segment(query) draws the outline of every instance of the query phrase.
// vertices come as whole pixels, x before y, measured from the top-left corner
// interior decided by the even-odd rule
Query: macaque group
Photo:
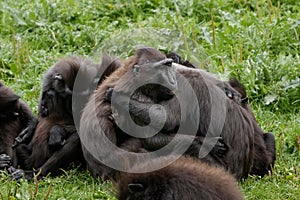
[[[24,130],[22,134],[18,135],[14,149],[17,165],[21,168],[16,170],[16,165],[9,168],[12,179],[18,179],[24,176],[28,180],[32,179],[35,174],[39,174],[37,178],[41,178],[50,173],[54,174],[58,173],[60,168],[64,168],[73,162],[77,164],[85,165],[85,161],[82,155],[81,144],[74,122],[73,115],[73,109],[80,113],[80,108],[75,108],[72,102],[73,95],[77,98],[88,97],[90,94],[89,87],[95,87],[102,81],[104,77],[109,75],[115,69],[101,69],[98,65],[87,59],[79,57],[62,58],[47,71],[44,77],[39,101],[37,122],[33,128]],[[75,93],[74,85],[76,78],[80,72],[83,83],[81,84],[87,87],[77,88]],[[15,134],[19,134],[18,130]],[[15,135],[12,140],[17,136]]]
[[[236,80],[222,81],[206,71],[198,69],[191,63],[183,59],[175,53],[165,54],[151,47],[143,47],[136,50],[134,55],[125,60],[116,59],[106,55],[102,58],[101,64],[95,64],[90,60],[79,57],[62,59],[49,69],[44,77],[38,108],[37,120],[28,107],[7,87],[0,83],[0,137],[4,142],[0,143],[0,168],[7,168],[15,179],[23,177],[30,180],[38,173],[40,178],[50,173],[55,174],[62,168],[73,162],[83,165],[87,164],[94,178],[100,177],[102,181],[112,179],[116,186],[118,199],[158,199],[202,199],[244,199],[235,181],[246,178],[249,174],[263,176],[271,170],[276,158],[275,149],[275,139],[272,133],[264,133],[258,124],[250,108],[245,88]],[[135,170],[146,169],[150,166],[163,164],[170,158],[174,159],[170,164],[154,171],[139,173],[134,173]],[[78,74],[83,74],[80,84],[76,85]],[[125,173],[118,169],[116,165],[126,168]],[[78,99],[83,99],[84,104],[78,105]],[[168,148],[163,154],[159,151],[164,148]],[[157,157],[147,157],[148,153]],[[80,122],[75,125],[76,119]]]
[[[183,153],[187,156],[198,157],[199,150],[206,147],[210,150],[207,155],[200,160],[214,167],[220,167],[228,171],[238,180],[245,178],[250,174],[263,175],[268,173],[275,161],[275,140],[272,134],[262,132],[258,125],[252,112],[247,103],[246,93],[242,85],[236,81],[223,82],[207,72],[188,66],[177,65],[175,58],[171,60],[157,50],[145,47],[137,50],[136,54],[123,62],[97,89],[92,96],[84,109],[81,121],[80,134],[84,156],[94,177],[100,176],[102,180],[111,179],[115,180],[118,173],[113,167],[109,167],[104,163],[114,163],[109,160],[119,160],[127,165],[132,165],[140,160],[126,157],[126,152],[133,152],[137,153],[154,152],[176,140],[178,144],[187,142],[191,144]],[[160,126],[160,122],[165,119],[163,126],[155,136],[147,137],[140,133],[141,138],[132,136],[130,132],[123,131],[120,127],[130,130],[127,111],[129,111],[131,119],[140,126],[150,125],[154,129]],[[184,84],[189,84],[196,96],[196,102],[190,102],[185,106],[190,112],[183,113],[176,95],[188,96],[184,90]],[[222,110],[224,123],[217,136],[210,132],[216,130],[211,124],[218,126],[217,120],[221,120],[213,109],[212,105],[222,105],[217,109]],[[177,133],[182,122],[184,127],[197,126],[197,131],[195,135],[190,135],[190,131]],[[197,114],[193,110],[204,114],[200,115],[198,122],[192,120]],[[183,76],[187,82],[183,83],[177,82],[178,76]],[[139,81],[143,81],[150,80],[140,87],[135,86]],[[205,138],[214,142],[215,146],[210,147],[209,142],[205,144]],[[95,147],[98,153],[95,158],[95,153],[91,147]],[[115,145],[116,148],[109,149],[109,145]],[[155,104],[161,104],[164,110],[159,106],[155,107]],[[198,110],[193,108],[198,102]],[[170,154],[179,152],[173,149]],[[152,84],[157,81],[162,84]],[[113,100],[115,95],[115,103]]]

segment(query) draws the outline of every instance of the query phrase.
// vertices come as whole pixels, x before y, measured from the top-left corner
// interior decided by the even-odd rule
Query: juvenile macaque
[[[27,105],[22,101],[18,95],[17,95],[11,90],[0,82],[0,169],[7,168],[12,165],[17,166],[17,160],[15,156],[14,157],[14,152],[12,147],[14,143],[15,138],[21,133],[24,129],[34,131],[37,121],[33,114]]]

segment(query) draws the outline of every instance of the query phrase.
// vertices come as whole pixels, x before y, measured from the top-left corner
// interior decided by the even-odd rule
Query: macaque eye
[[[19,113],[17,112],[13,112],[14,117],[15,116],[19,116]]]
[[[140,72],[140,66],[138,65],[134,65],[133,68],[133,72],[136,73]]]
[[[168,60],[165,64],[164,62],[164,65],[171,67],[173,62],[175,61],[171,60],[169,62]]]
[[[174,62],[173,59],[168,58],[166,59],[165,59],[155,63],[154,65],[159,68],[165,68],[165,66],[171,67],[173,62]]]

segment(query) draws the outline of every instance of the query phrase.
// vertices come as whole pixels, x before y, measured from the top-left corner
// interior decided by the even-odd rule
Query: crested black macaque
[[[190,157],[183,156],[170,164],[155,171],[152,171],[140,173],[129,173],[121,172],[115,185],[118,200],[161,200],[206,199],[235,200],[240,200],[244,199],[243,195],[238,186],[236,181],[232,175],[221,168],[210,166],[204,162]],[[160,157],[143,163],[139,163],[133,167],[133,171],[145,171],[154,166],[161,166],[169,163],[169,159],[175,160],[170,157]]]
[[[104,77],[109,75],[114,69],[110,68],[105,71],[91,61],[80,57],[72,57],[59,60],[56,64],[47,71],[44,77],[38,108],[38,122],[31,141],[27,144],[22,142],[16,146],[16,153],[22,170],[11,169],[12,177],[17,179],[23,176],[29,180],[33,178],[34,173],[39,173],[38,179],[50,173],[54,174],[58,172],[60,168],[64,168],[72,162],[77,163],[85,163],[82,153],[80,141],[74,122],[72,109],[77,109],[76,112],[81,113],[80,108],[75,108],[72,104],[72,95],[79,98],[83,95],[88,96],[89,83],[96,85],[101,82]],[[76,95],[73,87],[76,77],[80,70],[84,77],[81,81],[80,89],[76,88]],[[102,77],[99,77],[100,73],[102,73]]]
[[[161,121],[164,121],[162,107],[164,107],[167,117],[163,127],[158,134],[152,137],[143,139],[142,146],[146,149],[156,150],[170,143],[179,129],[182,122],[184,127],[197,127],[197,136],[208,138],[212,136],[219,136],[228,147],[222,156],[211,153],[201,159],[206,162],[218,166],[222,166],[234,175],[237,179],[246,178],[251,170],[253,161],[254,151],[254,129],[252,119],[248,111],[241,106],[241,102],[236,98],[232,98],[226,93],[228,86],[231,90],[235,90],[229,84],[225,84],[211,74],[202,70],[189,68],[179,65],[173,64],[176,71],[176,78],[183,77],[189,83],[181,83],[178,81],[178,89],[176,95],[186,97],[185,103],[180,104],[177,98],[172,98],[158,103],[162,106],[153,106],[153,102],[149,101],[148,97],[131,98],[129,106],[131,117],[138,120],[139,124],[149,125],[155,129]],[[111,86],[118,97],[117,103],[121,105],[116,109],[123,109],[125,105],[122,99],[122,95],[126,96],[125,99],[129,98],[124,89],[129,85],[119,84]],[[193,91],[196,96],[196,101],[189,97],[193,94],[186,94],[188,86],[192,87]],[[152,117],[150,121],[149,112],[151,107]],[[195,116],[199,115],[200,112],[199,121],[196,121]],[[180,108],[184,107],[183,114]],[[197,112],[196,105],[200,108]],[[119,115],[113,117],[123,117]]]
[[[11,166],[17,166],[17,160],[14,154],[13,148],[12,147],[14,143],[15,138],[25,129],[30,131],[34,131],[37,121],[32,112],[25,102],[21,101],[19,96],[14,93],[11,89],[6,86],[0,81],[0,169],[7,168]]]
[[[254,158],[252,167],[250,173],[252,175],[256,175],[263,176],[269,172],[269,171],[272,172],[272,168],[276,159],[276,155],[275,138],[273,134],[271,133],[267,133],[263,132],[261,128],[260,128],[256,119],[248,103],[248,99],[245,87],[237,80],[233,78],[229,80],[229,82],[230,86],[234,88],[239,94],[240,95],[233,95],[236,96],[240,96],[241,102],[242,107],[246,109],[249,113],[249,114],[252,119],[255,134],[254,137]]]
[[[124,61],[119,68],[106,79],[102,83],[93,94],[84,109],[81,119],[79,132],[82,144],[82,148],[84,156],[90,168],[93,177],[99,177],[103,180],[110,178],[114,178],[115,171],[110,167],[105,165],[104,160],[108,162],[122,159],[122,150],[109,147],[115,146],[130,152],[144,152],[151,151],[161,145],[161,140],[157,141],[157,145],[153,139],[151,144],[147,144],[143,142],[144,139],[138,137],[136,138],[121,130],[115,122],[115,117],[112,112],[111,103],[109,100],[109,90],[115,89],[129,94],[133,88],[141,81],[145,80],[150,82],[146,82],[133,93],[132,98],[135,99],[145,96],[152,104],[162,102],[171,99],[174,95],[171,90],[176,89],[177,83],[175,76],[175,71],[172,65],[173,60],[166,58],[166,56],[153,48],[145,47],[137,50],[135,55]],[[187,135],[177,136],[178,142],[190,141],[192,143],[191,147],[187,149],[187,154],[192,154],[199,151],[203,138],[202,136],[196,137]],[[212,154],[217,157],[227,151],[227,147],[220,141],[218,146],[217,144]],[[158,82],[165,85],[164,86],[153,84]],[[171,135],[167,138],[171,138],[175,135]],[[126,155],[123,161],[126,162]],[[143,143],[144,143],[147,148],[144,148]],[[137,117],[135,120],[138,121]],[[118,86],[118,88],[113,87]]]
[[[247,103],[247,99],[246,92],[242,85],[236,81],[232,80],[228,82],[222,82],[213,77],[206,72],[199,70],[188,69],[177,66],[177,73],[185,76],[190,82],[198,98],[201,113],[208,113],[208,104],[209,98],[205,98],[214,90],[220,90],[224,95],[218,97],[226,99],[226,119],[221,136],[226,144],[229,146],[229,150],[224,159],[217,159],[212,161],[220,164],[236,176],[237,179],[246,178],[248,173],[262,176],[270,170],[276,158],[275,153],[275,141],[274,136],[270,133],[264,133],[258,125],[256,120],[250,108]],[[161,104],[167,109],[168,116],[166,124],[161,132],[177,131],[180,119],[180,107],[175,98]],[[129,106],[131,115],[148,125],[149,122],[149,109],[152,105],[150,104],[148,99],[142,104],[143,99],[137,99],[131,101]],[[159,140],[163,146],[167,144],[173,139],[166,137],[165,133],[148,139],[144,140],[144,147],[157,145]],[[206,133],[207,129],[205,126],[208,122],[209,118],[209,113],[205,118],[200,118],[199,134],[202,135]],[[158,108],[155,112],[153,119],[161,121],[161,110]],[[211,90],[202,90],[205,84]]]

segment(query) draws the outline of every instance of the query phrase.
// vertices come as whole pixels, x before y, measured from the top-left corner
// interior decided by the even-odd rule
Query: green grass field
[[[124,58],[132,53],[134,46],[138,44],[146,44],[162,50],[175,50],[186,58],[193,61],[203,68],[225,79],[231,76],[237,77],[246,87],[251,105],[261,127],[267,132],[273,132],[276,138],[277,158],[273,175],[264,177],[250,177],[240,185],[247,199],[300,199],[300,137],[300,95],[300,43],[299,39],[300,29],[300,1],[288,0],[193,0],[187,1],[177,0],[169,1],[154,0],[150,1],[142,0],[125,1],[119,0],[37,0],[33,1],[29,0],[16,1],[2,0],[0,4],[0,80],[10,87],[27,102],[36,114],[39,93],[44,72],[60,58],[71,55],[80,55],[91,57],[95,60],[99,59],[101,48]],[[54,178],[48,177],[38,182],[10,181],[6,172],[0,172],[0,199],[113,199],[111,183],[102,184],[90,177],[89,173],[74,169]]]

